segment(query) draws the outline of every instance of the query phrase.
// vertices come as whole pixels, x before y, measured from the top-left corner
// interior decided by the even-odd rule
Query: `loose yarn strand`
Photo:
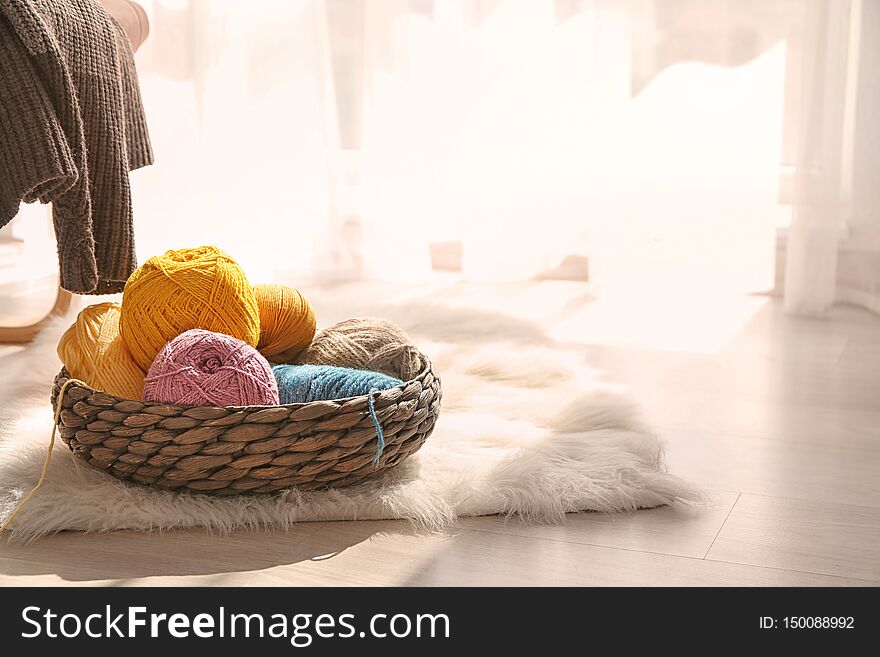
[[[368,395],[368,403],[370,415],[377,433],[377,440],[378,446],[372,460],[374,466],[378,465],[379,459],[380,459],[385,447],[383,432],[375,410],[373,395],[378,392],[378,389],[371,389]]]
[[[45,459],[42,468],[40,476],[36,484],[30,491],[18,504],[10,516],[0,527],[0,532],[7,530],[10,524],[19,511],[29,502],[37,491],[42,485],[46,477],[50,463],[54,447],[57,428],[58,423],[63,404],[62,405],[64,395],[68,387],[72,384],[80,384],[87,387],[89,386],[85,382],[75,378],[69,378],[62,386],[56,401],[56,406],[54,410],[54,417],[53,426]]]

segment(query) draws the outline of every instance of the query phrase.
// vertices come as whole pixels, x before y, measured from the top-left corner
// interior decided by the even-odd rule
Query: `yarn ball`
[[[405,332],[391,322],[375,318],[366,317],[345,320],[318,332],[307,350],[296,359],[297,363],[330,365],[376,371],[404,380],[409,380],[419,373],[422,365],[419,352],[410,342]]]
[[[144,398],[149,401],[196,406],[228,406],[277,405],[279,400],[277,384],[270,365],[256,349],[242,341],[227,335],[199,329],[193,329],[183,333],[166,344],[161,350],[147,373],[144,385]]]
[[[162,255],[150,258],[130,276],[124,288],[122,305],[121,334],[136,362],[144,369],[148,368],[166,343],[189,329],[198,328],[230,335],[254,347],[258,343],[260,331],[258,306],[252,289],[241,267],[227,254],[215,247],[205,246],[170,251]]]
[[[259,310],[260,328],[260,336],[257,348],[264,356],[276,362],[288,362],[308,346],[315,334],[316,326],[316,319],[314,311],[308,300],[296,288],[274,284],[260,284],[253,287]]]
[[[275,365],[272,369],[278,388],[280,403],[285,404],[325,400],[340,399],[365,395],[377,390],[384,390],[403,384],[401,380],[378,372],[322,365]]]
[[[101,303],[87,307],[80,312],[75,321],[62,336],[57,346],[58,356],[71,376],[85,382],[94,388],[127,399],[138,400],[142,398],[145,373],[134,360],[119,332],[121,309],[116,303]]]

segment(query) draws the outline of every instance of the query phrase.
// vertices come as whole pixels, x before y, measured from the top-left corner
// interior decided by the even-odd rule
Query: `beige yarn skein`
[[[422,365],[418,350],[411,344],[405,332],[392,323],[378,318],[363,317],[345,320],[318,332],[309,347],[297,359],[297,363],[319,364],[373,370],[407,381],[419,373]]]

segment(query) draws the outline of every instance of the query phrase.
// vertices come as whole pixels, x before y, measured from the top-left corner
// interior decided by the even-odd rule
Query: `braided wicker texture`
[[[72,382],[65,392],[58,427],[62,438],[76,456],[118,478],[156,487],[220,495],[251,493],[271,493],[289,488],[310,489],[347,486],[392,467],[417,451],[432,432],[439,413],[442,393],[439,379],[432,371],[430,361],[423,355],[421,373],[398,387],[374,393],[374,408],[385,439],[385,448],[377,464],[372,463],[377,447],[377,434],[369,412],[367,396],[278,406],[225,407],[192,407],[128,400]],[[63,369],[55,379],[52,395],[53,407],[69,374]]]

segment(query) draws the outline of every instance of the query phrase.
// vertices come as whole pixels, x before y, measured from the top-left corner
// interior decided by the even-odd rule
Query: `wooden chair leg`
[[[72,297],[71,293],[59,287],[56,297],[54,305],[47,315],[37,322],[28,326],[16,327],[0,327],[0,343],[23,343],[30,342],[37,334],[48,319],[53,316],[64,314],[68,309],[70,305]]]

